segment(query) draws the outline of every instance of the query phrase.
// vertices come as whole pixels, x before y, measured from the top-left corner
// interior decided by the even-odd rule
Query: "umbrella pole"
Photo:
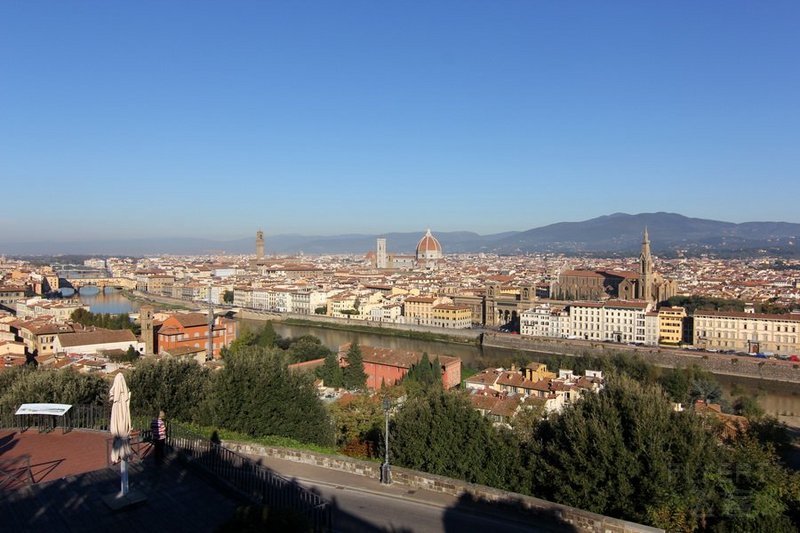
[[[128,468],[127,459],[123,459],[120,463],[121,479],[121,496],[126,496],[129,490],[128,475]]]

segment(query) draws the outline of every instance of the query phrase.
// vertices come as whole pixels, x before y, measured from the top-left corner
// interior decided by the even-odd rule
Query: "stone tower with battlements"
[[[256,234],[256,258],[261,260],[264,256],[265,248],[264,239],[264,235],[263,231],[259,230]]]
[[[154,355],[154,326],[153,322],[154,310],[152,306],[144,305],[139,309],[139,317],[141,329],[141,337],[145,344],[145,355]]]

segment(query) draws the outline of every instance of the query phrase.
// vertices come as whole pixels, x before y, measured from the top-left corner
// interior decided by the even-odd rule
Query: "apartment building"
[[[661,307],[658,311],[659,331],[658,336],[660,344],[677,345],[681,343],[683,339],[684,323],[687,316],[685,308],[681,307]]]
[[[471,320],[472,314],[471,309],[467,306],[463,306],[448,304],[435,305],[432,309],[432,326],[450,329],[469,329],[471,326]]]
[[[800,313],[780,314],[768,314],[754,313],[751,306],[745,312],[695,311],[694,318],[693,344],[702,349],[732,350],[749,353],[766,352],[788,355],[800,354]]]
[[[588,302],[569,305],[570,325],[572,335],[582,339],[631,343],[655,344],[658,339],[648,339],[646,333],[646,314],[650,308],[650,304],[642,301],[609,301],[602,303]]]
[[[520,314],[520,334],[524,336],[536,336],[560,338],[565,338],[572,335],[570,327],[569,312],[564,307],[552,306],[549,303],[538,305]]]

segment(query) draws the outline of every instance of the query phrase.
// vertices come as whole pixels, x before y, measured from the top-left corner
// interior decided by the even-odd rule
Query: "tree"
[[[134,362],[138,360],[140,355],[138,351],[132,346],[134,345],[129,345],[128,349],[120,356],[110,355],[109,358],[111,361],[118,362]]]
[[[423,389],[442,384],[442,378],[441,364],[437,355],[432,363],[427,352],[423,352],[420,361],[416,364],[412,365],[404,379],[405,382],[414,382],[420,385]]]
[[[600,394],[589,394],[559,414],[548,418],[539,425],[532,449],[535,462],[532,492],[538,496],[604,514],[652,524],[672,530],[685,523],[697,528],[712,509],[712,499],[717,490],[715,481],[721,477],[718,444],[692,412],[673,412],[667,399],[658,386],[642,385],[624,376],[608,383]]]
[[[343,377],[342,370],[339,364],[337,354],[331,351],[325,358],[324,364],[318,373],[318,377],[323,380],[326,387],[338,388],[343,386]]]
[[[723,450],[726,475],[721,481],[718,490],[717,507],[712,526],[718,531],[755,531],[786,532],[797,531],[797,524],[793,524],[788,515],[789,511],[796,511],[800,502],[800,474],[788,472],[780,466],[771,446],[764,445],[751,435],[744,434]]]
[[[225,290],[223,294],[223,302],[225,303],[232,304],[234,301],[234,291],[230,290]]]
[[[328,348],[324,346],[319,338],[311,335],[306,335],[298,338],[291,339],[286,352],[290,362],[301,362],[325,358],[332,352]]]
[[[357,342],[353,342],[346,355],[347,364],[342,371],[343,377],[343,386],[349,390],[362,390],[366,388],[366,382],[367,376],[364,370],[363,359],[363,355]]]
[[[0,409],[6,409],[14,408],[23,403],[53,403],[101,405],[107,402],[109,385],[101,376],[94,374],[81,374],[69,368],[61,370],[28,367],[17,370],[13,369],[0,373],[4,378],[0,383]]]
[[[210,371],[193,360],[167,357],[160,360],[146,359],[141,361],[127,377],[128,385],[131,392],[131,409],[134,414],[153,416],[161,410],[165,411],[170,418],[186,421],[209,422],[208,403],[212,392]]]
[[[216,376],[214,383],[215,396],[213,406],[214,424],[255,437],[273,435],[288,437],[304,442],[328,445],[332,443],[333,437],[329,415],[319,400],[309,376],[301,373],[293,373],[288,371],[285,357],[279,350],[253,346],[229,352],[225,366]]]
[[[70,316],[71,320],[86,326],[94,326],[107,329],[129,329],[138,335],[141,329],[139,325],[132,322],[129,315],[125,313],[121,314],[98,314],[92,313],[82,308],[78,308]]]
[[[333,403],[330,407],[330,412],[336,431],[336,443],[338,447],[343,448],[349,455],[376,456],[381,438],[384,417],[380,396],[352,395]]]
[[[764,416],[764,410],[759,404],[757,398],[743,395],[736,398],[733,405],[734,413],[749,418],[758,418]]]
[[[391,450],[397,464],[435,474],[453,477],[476,483],[489,484],[501,488],[516,488],[524,462],[521,457],[519,444],[510,432],[501,436],[481,414],[473,408],[465,396],[440,390],[433,390],[423,394],[413,396],[400,407],[389,432],[392,438]]]
[[[256,334],[255,344],[260,347],[269,348],[275,346],[280,337],[275,331],[271,321],[267,321],[261,329]]]

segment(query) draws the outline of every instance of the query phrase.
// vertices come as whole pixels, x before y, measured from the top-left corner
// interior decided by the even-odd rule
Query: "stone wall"
[[[514,350],[541,352],[549,354],[605,356],[623,352],[639,355],[647,361],[657,366],[676,368],[686,367],[694,364],[713,373],[726,375],[795,383],[800,383],[800,364],[772,359],[758,359],[753,357],[715,353],[690,351],[651,346],[634,346],[596,341],[573,340],[542,337],[522,337],[518,335],[486,333],[483,338],[483,345]]]
[[[450,336],[468,341],[477,341],[481,332],[473,329],[458,329],[442,328],[409,324],[404,324],[332,317],[321,315],[310,315],[287,313],[276,313],[242,308],[238,314],[239,318],[255,320],[273,320],[280,321],[290,319],[304,320],[316,323],[322,328],[326,324],[335,325],[338,330],[353,326],[358,327],[366,327],[375,330],[375,334],[380,334],[382,330],[410,331]]]
[[[609,517],[536,498],[444,477],[392,466],[392,481],[412,488],[450,494],[455,496],[470,495],[474,500],[509,506],[529,512],[533,516],[540,515],[571,524],[578,531],[590,533],[656,533],[664,530]],[[308,451],[258,445],[228,441],[222,444],[227,448],[245,455],[259,457],[269,457],[302,463],[372,478],[380,479],[380,465],[374,462],[364,461],[348,457],[320,454]]]

